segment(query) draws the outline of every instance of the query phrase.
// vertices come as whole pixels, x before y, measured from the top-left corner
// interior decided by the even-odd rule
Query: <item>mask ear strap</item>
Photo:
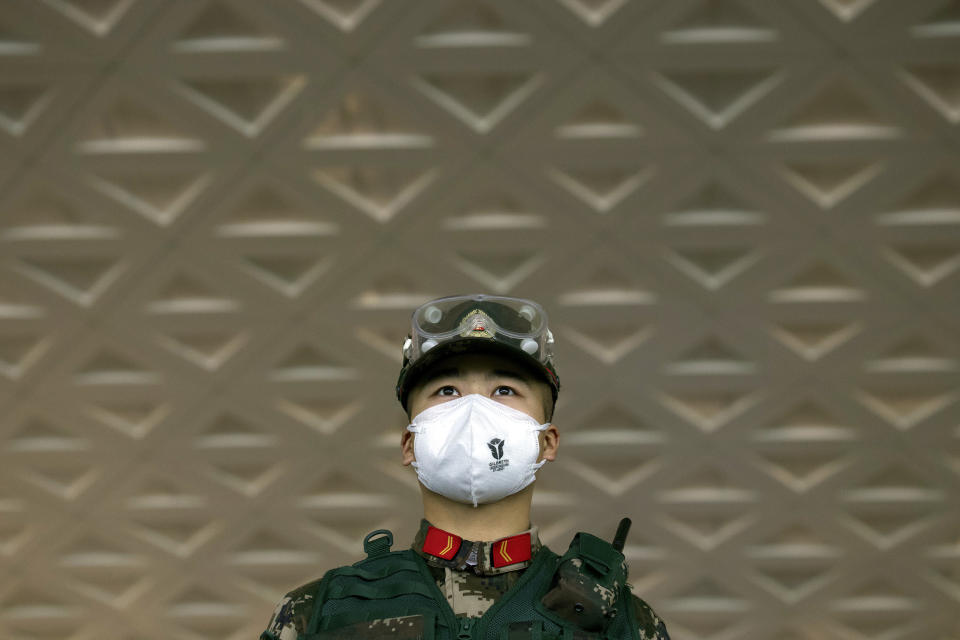
[[[538,462],[536,462],[531,465],[531,467],[534,473],[540,469],[544,465],[549,461],[545,459]],[[534,431],[541,432],[545,430],[550,427],[552,423],[548,423],[542,424]]]

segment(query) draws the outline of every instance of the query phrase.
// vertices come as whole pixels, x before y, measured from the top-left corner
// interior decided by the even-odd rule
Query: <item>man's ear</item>
[[[540,459],[543,460],[552,461],[556,459],[557,453],[559,446],[559,430],[552,422],[548,427],[541,432],[542,436],[541,452]]]
[[[414,435],[411,431],[404,430],[401,439],[401,445],[402,463],[405,467],[409,465],[415,460],[414,451]]]

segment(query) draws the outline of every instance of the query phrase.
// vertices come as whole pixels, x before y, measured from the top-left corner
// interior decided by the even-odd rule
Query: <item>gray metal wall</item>
[[[560,458],[539,474],[534,520],[556,550],[579,528],[609,536],[622,514],[636,522],[627,550],[634,587],[666,618],[675,639],[960,639],[960,377],[960,2],[940,0],[545,0],[484,2],[376,0],[4,0],[0,25],[0,639],[255,638],[282,592],[358,555],[364,532],[391,526],[402,543],[411,537],[421,509],[414,474],[399,465],[398,438],[404,419],[391,394],[409,311],[430,296],[481,290],[537,298],[552,312],[564,388],[556,418],[562,434]]]

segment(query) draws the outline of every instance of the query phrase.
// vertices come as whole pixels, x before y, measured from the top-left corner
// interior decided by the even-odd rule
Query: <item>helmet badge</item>
[[[480,309],[474,309],[466,314],[460,324],[460,335],[463,337],[474,337],[493,338],[495,333],[494,324],[489,316]]]

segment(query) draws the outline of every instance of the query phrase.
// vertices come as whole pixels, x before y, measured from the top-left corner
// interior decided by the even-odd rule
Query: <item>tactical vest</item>
[[[388,538],[379,542],[368,536],[364,546],[368,556],[365,560],[327,572],[317,587],[312,614],[305,633],[298,640],[360,639],[369,640],[377,638],[443,640],[535,638],[545,640],[602,639],[638,640],[637,626],[632,610],[633,602],[620,556],[607,542],[580,533],[563,559],[544,546],[539,550],[517,583],[479,618],[457,618],[436,583],[425,561],[414,550],[388,551],[392,538],[388,532],[373,532],[387,534]],[[616,609],[591,612],[576,594],[578,586],[608,591],[608,602],[615,602]],[[605,615],[603,626],[577,624],[577,615]],[[575,594],[566,611],[563,602],[567,593]],[[546,600],[560,603],[549,608],[542,602],[549,592]],[[621,574],[620,578],[603,584],[606,578]],[[615,566],[609,561],[617,556],[621,561]],[[564,587],[563,582],[573,585],[572,591]]]

